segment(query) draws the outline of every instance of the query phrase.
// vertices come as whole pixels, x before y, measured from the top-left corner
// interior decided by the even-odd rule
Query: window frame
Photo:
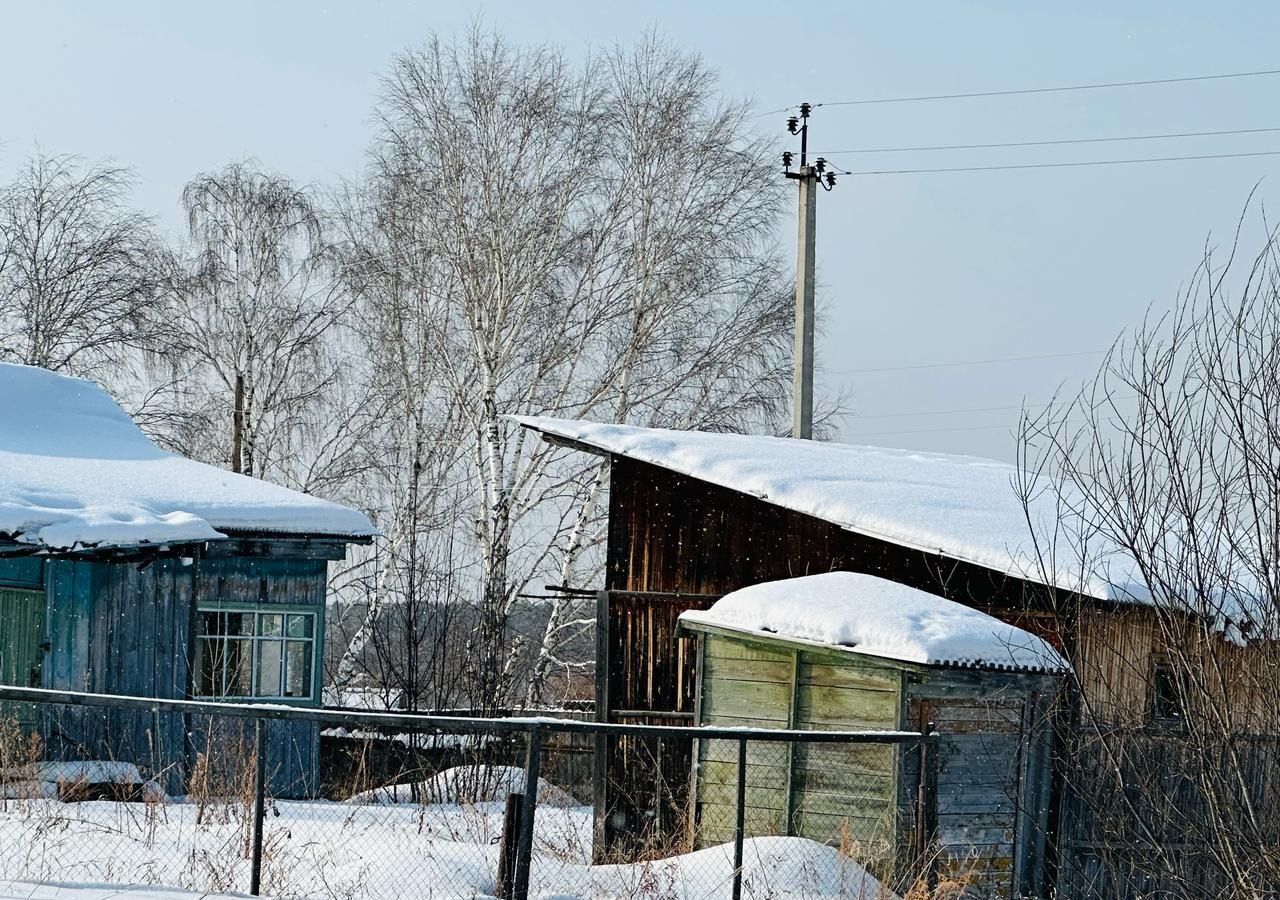
[[[1186,711],[1183,705],[1185,687],[1178,684],[1180,676],[1176,668],[1169,659],[1163,656],[1156,656],[1152,658],[1150,681],[1150,695],[1148,711],[1148,720],[1151,725],[1164,730],[1179,730],[1185,726]]]
[[[195,604],[191,674],[193,699],[206,700],[255,702],[266,701],[285,704],[312,705],[318,701],[319,666],[323,628],[323,611],[315,606],[288,604],[229,603],[213,601]],[[250,684],[248,694],[203,693],[201,689],[203,650],[206,641],[224,646],[232,640],[243,641],[248,645]],[[306,643],[310,645],[307,693],[303,695],[263,694],[260,690],[261,674],[259,664],[261,646],[273,644],[279,648],[279,680],[282,687],[287,684],[288,648],[289,643]],[[252,616],[251,631],[244,635],[206,635],[203,631],[202,617],[207,614],[239,614]],[[288,615],[307,616],[311,622],[310,637],[289,637],[288,632]],[[275,635],[261,634],[261,618],[270,615],[281,615],[281,631]],[[224,669],[221,678],[224,688],[229,680]],[[223,638],[216,642],[209,639]]]

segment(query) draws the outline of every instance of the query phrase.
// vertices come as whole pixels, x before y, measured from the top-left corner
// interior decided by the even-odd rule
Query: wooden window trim
[[[298,604],[262,604],[215,601],[196,605],[196,646],[207,638],[200,631],[200,616],[210,613],[237,613],[254,615],[251,634],[236,639],[245,641],[249,644],[251,684],[248,695],[237,695],[222,693],[207,694],[200,691],[200,674],[194,647],[192,658],[191,674],[194,698],[204,700],[227,700],[268,701],[284,704],[310,705],[315,703],[318,696],[319,666],[322,643],[323,615],[313,606]],[[310,675],[307,695],[262,694],[259,690],[259,645],[263,643],[276,643],[280,645],[280,677],[282,686],[287,678],[287,644],[305,642],[310,644]],[[278,635],[259,635],[259,623],[262,615],[305,615],[311,619],[311,637],[290,638],[287,633],[287,619],[282,624],[282,633]]]

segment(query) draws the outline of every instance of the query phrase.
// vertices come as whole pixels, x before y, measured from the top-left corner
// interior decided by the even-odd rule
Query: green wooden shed
[[[679,622],[684,635],[697,637],[698,669],[695,710],[697,724],[833,730],[925,730],[931,722],[941,736],[930,758],[917,746],[872,744],[748,745],[746,827],[748,835],[796,835],[839,846],[890,882],[909,883],[930,865],[940,878],[964,881],[973,897],[1015,897],[1043,882],[1050,784],[1051,708],[1065,662],[1043,640],[974,609],[865,573],[833,572],[751,586],[728,594],[708,610],[685,612]],[[708,739],[694,748],[692,829],[699,847],[731,840],[735,826],[737,745]],[[922,759],[936,788],[921,794]]]
[[[319,707],[328,561],[344,557],[348,543],[368,542],[376,531],[359,511],[169,453],[154,444],[107,394],[94,383],[24,366],[0,363],[0,684],[157,698],[261,701]],[[243,741],[247,720],[211,721],[178,713],[29,704],[0,704],[0,714],[41,735],[45,754],[50,760],[101,759],[132,762],[171,791],[182,791],[199,754]],[[275,720],[268,725],[268,768],[273,792],[286,797],[318,792],[318,725]]]

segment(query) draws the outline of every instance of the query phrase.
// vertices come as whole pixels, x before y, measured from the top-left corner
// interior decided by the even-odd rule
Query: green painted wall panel
[[[826,653],[813,654],[787,647],[766,647],[759,641],[740,641],[724,635],[705,634],[699,723],[734,724],[749,719],[767,726],[821,729],[897,728],[900,715],[902,673],[882,663],[863,664]],[[748,744],[746,823],[748,834],[796,834],[823,841],[853,840],[865,846],[881,870],[888,866],[896,838],[899,785],[896,750],[882,745],[798,744],[793,752],[789,744],[762,743]],[[702,741],[699,748],[698,797],[698,845],[705,846],[732,839],[735,815],[738,747],[733,741]],[[788,798],[793,811],[787,823]]]
[[[44,635],[45,596],[43,590],[36,590],[0,587],[0,684],[24,687],[39,686],[41,682],[40,671],[43,653],[40,646]],[[38,710],[28,704],[0,703],[0,716],[17,720],[20,726],[32,727],[38,722]]]

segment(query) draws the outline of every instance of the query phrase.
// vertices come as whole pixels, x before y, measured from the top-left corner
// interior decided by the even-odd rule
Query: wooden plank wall
[[[44,678],[46,688],[183,699],[189,682],[188,641],[191,588],[190,569],[175,560],[159,560],[144,569],[129,563],[100,564],[50,559],[48,565],[48,652]],[[115,759],[133,762],[162,781],[167,790],[180,790],[186,767],[186,727],[180,714],[81,707],[46,707],[44,732],[51,752],[63,758]]]
[[[1050,675],[942,669],[936,676],[910,687],[909,718],[915,723],[932,721],[942,737],[937,753],[936,869],[940,880],[968,884],[968,897],[1038,896],[1044,889],[1051,783],[1052,710],[1058,685]],[[913,754],[905,760],[904,780],[918,778],[919,760]]]
[[[885,745],[748,743],[745,828],[748,835],[796,835],[843,847],[883,876],[891,875],[896,865],[899,784],[897,748]],[[699,724],[825,730],[898,728],[901,713],[901,674],[888,667],[869,666],[851,657],[803,653],[710,634],[703,639],[703,668]],[[698,749],[696,826],[697,846],[707,846],[731,840],[735,829],[738,746],[734,741],[701,741]]]
[[[696,723],[736,727],[787,728],[791,723],[793,653],[781,650],[775,651],[717,637],[704,638],[701,704]],[[731,741],[700,741],[698,748],[696,827],[696,846],[705,847],[732,840],[735,833],[738,745]],[[748,744],[745,830],[751,836],[788,833],[789,748],[786,744]]]
[[[911,721],[933,721],[944,737],[937,751],[934,848],[940,880],[967,885],[966,897],[1003,898],[1040,890],[1043,880],[1050,775],[1048,714],[1054,691],[1053,679],[1041,675],[937,669],[908,688],[910,702],[904,710],[902,671],[847,655],[793,650],[783,646],[707,633],[703,639],[703,671],[698,723],[772,728],[843,729],[908,727]],[[797,744],[793,757],[785,745],[748,744],[745,824],[748,835],[793,834],[845,848],[883,878],[909,875],[915,838],[914,804],[920,776],[920,752],[875,745]],[[732,839],[735,825],[738,745],[730,741],[701,741],[696,772],[696,844],[706,847]]]
[[[174,558],[158,559],[144,566],[129,562],[43,561],[42,573],[47,599],[46,639],[49,647],[42,670],[43,687],[58,689],[177,699],[190,697],[194,596],[205,602],[297,604],[317,611],[317,636],[322,636],[328,563],[323,559],[301,558],[216,556],[186,565]],[[159,778],[170,792],[182,792],[196,753],[250,745],[251,722],[230,719],[222,723],[192,722],[181,714],[95,708],[45,706],[40,716],[48,753],[54,758],[127,760]],[[310,796],[318,791],[319,726],[313,723],[273,721],[268,726],[270,788],[277,796]],[[31,560],[20,569],[7,560],[0,567],[0,576],[31,578]]]
[[[793,833],[822,842],[845,846],[876,865],[885,876],[895,874],[896,835],[899,827],[898,797],[900,785],[899,748],[889,745],[801,744],[795,752]],[[796,688],[795,728],[816,730],[893,729],[902,726],[902,673],[890,667],[873,666],[852,657],[822,656],[800,652]]]

